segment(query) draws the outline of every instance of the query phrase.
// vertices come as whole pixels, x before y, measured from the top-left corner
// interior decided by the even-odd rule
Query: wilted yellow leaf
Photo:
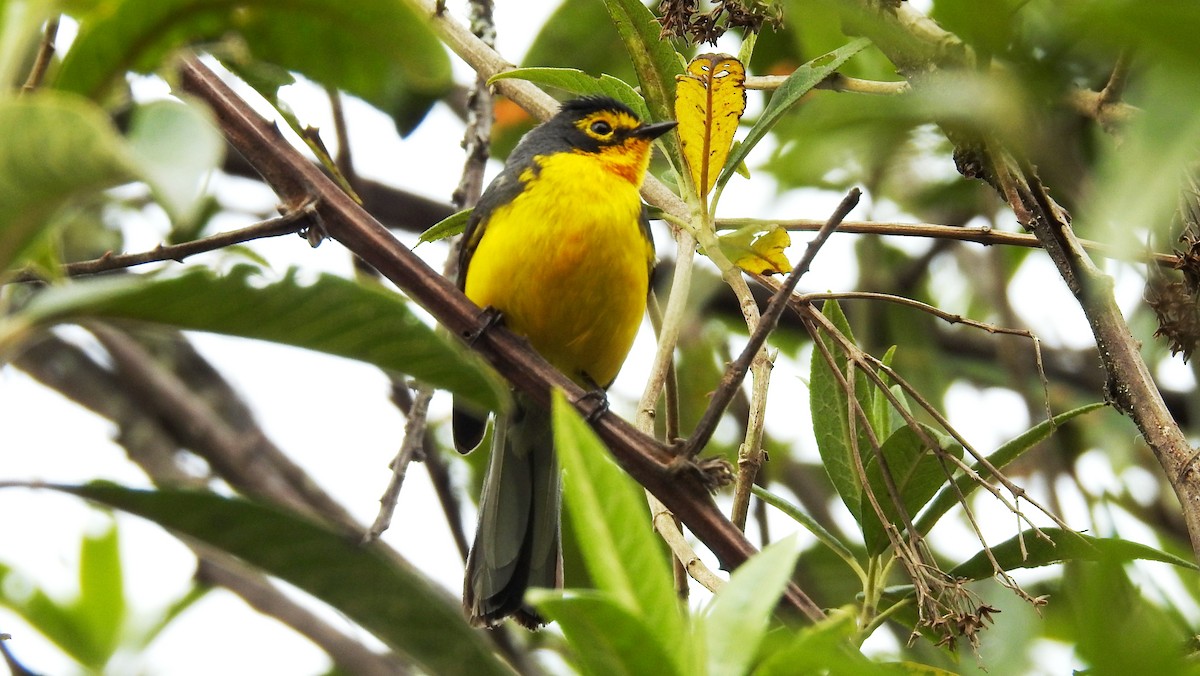
[[[734,57],[723,54],[702,54],[688,63],[687,74],[676,76],[677,84],[675,110],[682,150],[700,198],[704,198],[712,188],[729,154],[735,132],[746,105],[744,65]]]
[[[788,274],[793,268],[783,252],[791,243],[790,236],[786,229],[778,225],[764,226],[755,226],[746,227],[720,237],[719,241],[723,252],[738,267],[753,274]]]

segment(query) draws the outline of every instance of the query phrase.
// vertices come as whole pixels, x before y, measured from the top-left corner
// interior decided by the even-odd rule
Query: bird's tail
[[[543,619],[522,602],[525,592],[530,587],[558,588],[562,583],[560,528],[561,480],[554,452],[549,412],[519,394],[511,415],[498,417],[493,439],[491,457],[480,500],[479,517],[475,539],[468,558],[464,587],[464,608],[472,623],[478,626],[491,626],[510,615],[529,628],[545,623]]]

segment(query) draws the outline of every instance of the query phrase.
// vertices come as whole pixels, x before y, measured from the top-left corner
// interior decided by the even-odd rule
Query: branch
[[[220,233],[216,235],[175,245],[160,245],[147,252],[114,255],[110,252],[96,259],[65,264],[61,267],[63,273],[71,277],[90,275],[156,262],[171,261],[180,262],[189,257],[249,241],[297,233],[313,225],[312,217],[316,213],[311,204],[303,204],[298,208],[278,217],[243,228]],[[40,281],[41,277],[31,272],[22,272],[9,281],[24,282]]]
[[[1193,472],[1193,452],[1185,435],[1173,420],[1116,302],[1111,279],[1095,266],[1073,231],[1068,215],[1055,203],[1030,164],[988,137],[950,132],[949,137],[970,160],[960,162],[960,170],[970,178],[983,178],[1007,201],[1021,223],[1037,237],[1082,308],[1090,324],[1109,383],[1107,394],[1117,408],[1133,420],[1158,460],[1181,503],[1195,553],[1200,555],[1200,473]],[[958,68],[971,62],[969,58],[959,58],[940,48],[958,39],[948,33],[931,39],[930,26],[937,26],[927,17],[917,17],[915,25],[922,30],[909,30],[896,19],[902,14],[911,18],[916,12],[904,2],[903,11],[882,11],[868,0],[839,0],[839,4],[861,19],[859,25],[881,50],[915,82],[912,76],[921,71]],[[891,40],[897,28],[908,34],[901,40]]]
[[[469,301],[457,288],[407,249],[282,139],[275,127],[260,117],[199,61],[193,58],[183,63],[181,77],[182,89],[207,101],[227,138],[260,172],[288,206],[312,201],[328,234],[356,253],[433,315],[446,328],[458,336],[480,335],[472,347],[516,388],[548,407],[552,388],[559,388],[582,408],[623,469],[662,500],[712,550],[727,568],[734,569],[756,551],[752,545],[720,512],[709,494],[704,475],[693,467],[682,471],[672,465],[673,455],[659,442],[641,433],[615,415],[605,411],[579,387],[552,367],[530,348],[527,341],[501,327],[488,328],[479,308]],[[785,596],[786,603],[815,621],[825,615],[805,594],[793,585]],[[435,24],[446,26],[446,18],[434,18]]]
[[[857,221],[844,221],[837,230],[842,233],[918,237],[974,242],[985,246],[998,245],[1016,246],[1030,248],[1042,248],[1043,244],[1035,235],[994,230],[986,225],[981,227],[891,222]],[[1113,259],[1152,264],[1168,268],[1175,268],[1182,259],[1175,254],[1130,251],[1128,247],[1120,247],[1092,240],[1080,239],[1079,243],[1086,250]],[[766,223],[777,224],[790,231],[806,232],[819,230],[825,222],[813,219],[769,220],[746,218],[717,219],[718,228],[735,229],[746,226]]]
[[[841,92],[847,92],[877,95],[895,95],[910,92],[911,88],[907,81],[878,81],[861,79],[843,75],[835,72],[816,85],[815,88]],[[777,75],[767,76],[746,76],[745,83],[745,89],[771,91],[778,89],[789,76]]]
[[[60,23],[60,17],[56,15],[47,21],[39,47],[32,67],[26,81],[22,87],[22,94],[33,92],[40,86],[55,52],[55,43]]]
[[[704,448],[714,431],[721,416],[732,399],[734,391],[741,383],[749,369],[750,364],[770,333],[777,325],[799,280],[808,270],[817,252],[849,212],[857,205],[861,192],[855,187],[842,201],[814,239],[809,244],[804,255],[775,294],[739,357],[726,371],[705,412],[695,427],[684,448],[684,453],[689,457],[694,457]]]

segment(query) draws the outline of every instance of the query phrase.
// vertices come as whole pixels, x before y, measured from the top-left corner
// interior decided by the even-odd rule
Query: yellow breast
[[[644,314],[653,252],[640,227],[641,204],[636,184],[609,169],[593,155],[566,152],[540,158],[541,171],[522,177],[529,179],[524,190],[514,201],[491,212],[466,273],[465,294],[480,306],[500,309],[509,328],[527,337],[541,355],[582,386],[607,386],[616,375],[630,348]]]

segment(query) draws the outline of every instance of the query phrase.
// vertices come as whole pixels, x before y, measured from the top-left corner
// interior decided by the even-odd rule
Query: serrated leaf
[[[943,464],[934,451],[927,448],[916,433],[908,425],[898,429],[883,442],[880,451],[885,460],[906,515],[911,519],[948,480]],[[889,523],[902,533],[906,529],[899,510],[888,491],[881,466],[874,452],[866,454],[865,468],[870,488]],[[864,491],[861,509],[861,523],[868,552],[873,555],[883,552],[891,542]],[[948,444],[944,451],[961,457],[963,450],[961,446]],[[924,428],[931,438],[937,439],[938,435],[930,428]]]
[[[461,234],[464,232],[473,209],[465,209],[451,215],[435,224],[422,233],[419,238],[417,244],[436,241]]]
[[[1004,570],[1038,567],[1066,561],[1101,561],[1121,563],[1136,560],[1158,561],[1194,570],[1200,570],[1200,566],[1195,563],[1142,544],[1118,538],[1099,538],[1057,528],[1042,528],[1045,539],[1030,531],[1024,533],[991,548],[992,555]],[[982,551],[950,571],[950,576],[974,580],[990,578],[995,571],[987,553]],[[1022,552],[1022,539],[1025,554]]]
[[[539,85],[557,88],[578,95],[601,95],[613,98],[627,105],[644,121],[650,119],[650,114],[645,101],[632,86],[621,80],[606,74],[594,77],[580,70],[570,68],[526,67],[501,72],[489,79],[488,84],[503,79],[522,79]]]
[[[56,486],[62,491],[146,518],[172,531],[225,551],[329,604],[431,674],[510,674],[494,656],[488,643],[465,623],[459,604],[435,583],[409,568],[399,565],[377,545],[360,545],[356,540],[279,509],[236,498],[228,498],[201,491],[171,490],[133,490],[109,484],[92,484],[84,486]]]
[[[859,38],[834,51],[821,56],[797,68],[776,90],[758,120],[743,140],[732,153],[718,179],[718,183],[722,185],[728,182],[736,168],[782,117],[805,94],[839,68],[849,59],[871,43],[867,38]]]
[[[135,170],[127,149],[112,123],[100,108],[80,97],[51,91],[40,92],[0,103],[0,129],[9,130],[0,136],[0,232],[0,270],[9,269],[44,229],[57,211],[76,198],[130,181],[135,177]]]
[[[711,190],[729,155],[737,127],[746,107],[745,68],[741,62],[729,55],[709,53],[698,56],[689,63],[685,74],[676,76],[676,95],[674,107],[682,153],[699,197],[703,200]]]
[[[684,639],[682,612],[674,591],[670,569],[662,548],[654,536],[648,508],[642,491],[611,459],[604,445],[559,392],[555,390],[552,408],[556,451],[564,470],[564,500],[590,575],[599,589],[655,629],[655,635],[663,646],[678,646]]]
[[[56,83],[59,88],[95,98],[129,69],[144,73],[159,68],[170,51],[194,42],[225,40],[237,33],[253,57],[303,74],[314,81],[355,94],[392,115],[403,134],[413,129],[430,107],[452,84],[449,60],[444,47],[431,31],[426,20],[406,3],[393,0],[358,0],[354,2],[308,2],[300,0],[252,0],[236,3],[214,3],[209,0],[113,0],[79,16],[80,32],[64,58]]]
[[[793,573],[800,551],[795,536],[772,543],[749,559],[734,571],[728,583],[717,592],[703,620],[708,666],[707,673],[711,676],[739,676],[748,672],[769,625],[770,616]]]
[[[588,590],[575,590],[565,593],[531,589],[526,598],[551,620],[557,622],[568,642],[579,649],[573,652],[583,673],[595,676],[637,676],[648,674],[668,676],[682,673],[667,650],[679,650],[679,645],[664,646],[657,638],[658,628],[645,622],[628,608],[605,594]]]
[[[134,110],[128,137],[132,156],[143,176],[177,228],[187,228],[200,212],[208,176],[221,165],[226,144],[208,112],[197,103],[161,100],[137,106]]]
[[[47,290],[38,295],[21,314],[0,325],[0,345],[24,324],[75,321],[87,318],[129,319],[165,324],[179,328],[213,332],[292,345],[371,363],[387,370],[408,374],[433,386],[453,392],[491,410],[505,409],[509,390],[482,362],[423,323],[410,309],[402,297],[381,288],[325,274],[304,285],[297,280],[294,270],[281,280],[269,284],[252,278],[256,269],[241,265],[222,277],[200,268],[175,277],[95,279]]]
[[[784,252],[791,243],[791,237],[786,229],[776,224],[765,227],[758,225],[750,225],[720,236],[719,240],[722,251],[736,266],[753,274],[787,274],[793,269]]]
[[[1104,402],[1096,402],[1060,414],[1047,421],[1042,422],[1001,446],[988,459],[989,463],[999,470],[1048,437],[1061,425],[1073,418],[1106,406]],[[961,497],[966,498],[980,486],[966,474],[956,477],[955,485],[944,488],[930,501],[929,506],[913,525],[919,533],[926,535],[941,517],[958,503]],[[977,463],[971,467],[984,481],[992,477],[991,471]]]

